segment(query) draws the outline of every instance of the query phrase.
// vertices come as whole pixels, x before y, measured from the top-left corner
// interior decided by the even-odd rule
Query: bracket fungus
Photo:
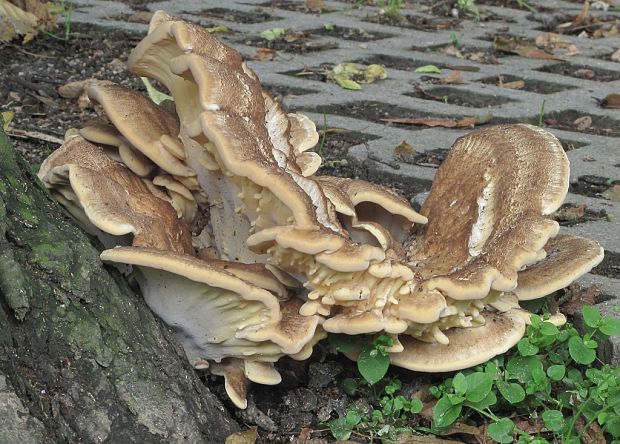
[[[420,371],[450,371],[475,365],[509,349],[523,336],[529,315],[519,307],[519,300],[537,299],[565,286],[601,262],[603,251],[596,241],[558,234],[558,224],[549,217],[561,204],[568,189],[569,163],[556,137],[537,127],[522,124],[494,126],[458,138],[437,174],[429,196],[419,214],[396,192],[362,180],[317,175],[321,158],[310,150],[319,140],[314,123],[303,115],[285,113],[279,103],[263,91],[254,72],[244,64],[238,53],[198,26],[157,11],[146,36],[129,56],[128,67],[133,73],[155,79],[167,88],[174,100],[175,115],[136,92],[109,82],[89,85],[88,97],[102,106],[104,116],[86,125],[45,161],[38,175],[62,205],[88,230],[104,239],[103,261],[131,267],[147,303],[176,333],[193,365],[226,377],[226,390],[237,407],[245,408],[246,381],[275,385],[281,378],[272,364],[284,355],[306,360],[315,344],[329,332],[357,335],[385,332],[395,339],[390,356],[394,365]]]

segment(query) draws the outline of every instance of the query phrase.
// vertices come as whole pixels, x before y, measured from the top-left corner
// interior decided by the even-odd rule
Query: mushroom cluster
[[[405,199],[387,188],[360,180],[316,175],[322,159],[310,150],[319,141],[315,125],[307,116],[284,112],[279,103],[262,89],[256,75],[237,54],[201,27],[157,11],[146,36],[131,53],[127,66],[132,73],[156,80],[167,88],[174,100],[174,113],[143,95],[110,82],[92,82],[88,87],[87,96],[103,110],[101,117],[67,133],[66,142],[43,163],[38,176],[55,197],[88,232],[98,236],[105,247],[100,259],[132,273],[148,305],[175,331],[193,365],[224,376],[228,395],[239,408],[246,407],[246,381],[275,385],[282,379],[272,364],[284,355],[305,360],[327,332],[357,335],[383,332],[392,336],[391,363],[409,369],[432,372],[456,370],[475,365],[509,349],[523,336],[530,315],[519,307],[519,301],[538,298],[564,287],[601,261],[603,253],[596,241],[558,234],[558,224],[549,217],[561,205],[568,188],[569,164],[558,139],[538,127],[520,124],[489,127],[458,139],[438,172],[429,196],[418,214]]]

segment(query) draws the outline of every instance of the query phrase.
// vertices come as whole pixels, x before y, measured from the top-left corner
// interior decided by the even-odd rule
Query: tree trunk
[[[0,124],[0,441],[11,443],[85,442],[136,443],[220,443],[238,428],[218,400],[200,381],[166,328],[150,311],[140,296],[135,293],[115,269],[103,266],[89,238],[74,225],[38,182],[30,168],[10,147]]]

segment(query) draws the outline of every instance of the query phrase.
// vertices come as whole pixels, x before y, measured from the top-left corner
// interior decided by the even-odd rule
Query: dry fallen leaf
[[[456,128],[475,127],[473,126],[482,122],[475,117],[464,117],[459,119],[424,117],[422,118],[384,118],[379,120],[390,123],[395,123],[407,125],[424,126],[433,127]]]
[[[525,84],[526,83],[522,80],[518,80],[510,82],[503,83],[505,82],[499,82],[498,86],[509,89],[514,89],[519,90],[524,88]]]
[[[451,72],[447,75],[441,78],[440,79],[439,83],[444,84],[453,84],[451,85],[463,84],[462,74],[461,71],[456,70]]]
[[[620,109],[620,94],[618,93],[613,93],[608,95],[603,99],[599,101],[599,105],[603,108],[616,109]]]
[[[619,48],[611,54],[611,60],[615,62],[619,62],[620,60],[620,48]]]
[[[324,7],[324,1],[322,0],[304,0],[305,6],[308,11],[321,13]]]
[[[574,315],[581,312],[584,305],[595,305],[598,301],[601,291],[600,287],[596,285],[584,288],[577,284],[573,283],[567,288],[565,296],[560,299],[560,308],[561,312],[567,315]]]
[[[591,116],[583,116],[573,121],[574,128],[575,127],[578,131],[582,131],[588,128],[592,125],[592,120]]]
[[[107,65],[114,71],[119,72],[125,70],[125,62],[118,58],[113,58]]]
[[[600,194],[605,198],[615,202],[620,202],[620,184],[617,184]]]
[[[394,154],[397,155],[410,155],[415,153],[416,152],[412,145],[411,145],[404,140],[403,139],[394,149]]]
[[[576,207],[571,206],[559,209],[553,216],[556,221],[561,222],[573,222],[584,216],[585,212],[585,205],[575,206]]]
[[[225,441],[225,444],[254,444],[258,438],[257,428],[254,427],[246,431],[236,433],[228,436]]]
[[[139,11],[127,17],[127,21],[137,23],[141,23],[148,24],[155,13],[151,11]]]
[[[58,87],[57,91],[60,97],[68,99],[73,99],[78,98],[83,91],[87,86],[93,79],[84,80],[69,82]]]
[[[494,41],[494,48],[498,51],[514,54],[527,58],[547,60],[563,60],[563,59],[540,49],[529,43],[515,38],[508,38],[500,36],[497,36]]]
[[[5,132],[7,131],[12,120],[13,120],[14,114],[12,111],[2,111],[4,112],[0,112],[0,123],[2,123],[2,128]]]
[[[275,59],[278,55],[277,51],[273,49],[267,48],[258,48],[255,57],[257,60],[262,61],[266,60],[271,61]]]

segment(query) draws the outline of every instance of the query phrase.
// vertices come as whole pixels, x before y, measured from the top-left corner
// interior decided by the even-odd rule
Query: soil
[[[598,210],[593,210],[584,205],[565,204],[561,206],[559,210],[554,213],[553,218],[562,226],[572,226],[591,221],[603,220],[608,221],[609,217],[607,213],[604,209]]]
[[[497,106],[514,101],[513,99],[497,95],[490,95],[477,93],[473,95],[471,92],[449,87],[443,87],[423,88],[419,85],[416,85],[415,91],[404,94],[406,95],[427,100],[432,100],[444,103],[476,108],[484,108]]]
[[[620,278],[620,253],[608,251],[605,251],[605,255],[603,261],[596,267],[591,271],[591,273],[617,279]]]
[[[570,183],[569,191],[573,193],[591,197],[604,198],[600,195],[615,185],[620,184],[620,180],[615,180],[605,177],[590,175],[579,176],[577,181]]]
[[[338,48],[338,43],[331,41],[326,42],[320,41],[313,41],[312,35],[309,33],[304,33],[291,42],[284,38],[279,38],[271,40],[266,39],[257,35],[254,36],[248,35],[238,41],[246,45],[262,48],[267,48],[279,51],[301,54],[311,52],[318,52],[330,49]]]
[[[420,52],[435,52],[454,57],[458,59],[464,59],[486,64],[498,64],[502,63],[499,59],[507,55],[498,51],[493,48],[471,47],[461,46],[460,44],[450,43],[445,44],[435,45],[425,47],[417,46],[412,46],[411,49]]]
[[[550,94],[567,90],[574,89],[575,87],[571,85],[562,84],[526,78],[508,74],[502,74],[499,76],[488,77],[478,80],[481,83],[500,86],[502,84],[519,81],[523,81],[524,85],[520,90],[542,94]]]
[[[313,14],[319,15],[323,13],[328,13],[334,11],[334,9],[324,4],[320,11],[316,10],[312,10],[308,8],[305,2],[301,1],[279,0],[272,0],[259,5],[263,7],[268,7],[291,11]]]
[[[602,82],[608,82],[620,80],[620,72],[608,70],[587,65],[572,64],[567,62],[563,62],[561,63],[544,66],[538,69],[538,71],[557,74],[564,75],[576,78]]]
[[[319,35],[323,35],[331,37],[343,38],[343,39],[362,42],[374,41],[394,36],[391,34],[373,31],[368,31],[361,28],[351,28],[334,25],[330,26],[325,26],[321,28],[310,31],[312,34]]]
[[[211,19],[215,18],[242,24],[248,24],[261,23],[279,19],[281,18],[270,14],[261,9],[257,9],[251,12],[247,12],[222,8],[211,8],[200,11],[199,13],[203,18]]]
[[[377,23],[405,28],[409,28],[429,32],[440,30],[453,29],[458,29],[460,21],[457,19],[446,19],[430,17],[424,17],[417,15],[413,15],[403,14],[398,16],[386,14],[381,14],[377,15],[369,15],[365,20],[372,23]]]
[[[0,45],[0,79],[0,110],[14,111],[12,127],[27,131],[34,131],[62,139],[67,129],[78,126],[83,122],[98,116],[92,107],[80,108],[76,99],[62,99],[57,92],[58,87],[69,82],[91,78],[112,81],[137,90],[145,90],[139,78],[127,72],[124,63],[133,47],[141,39],[140,35],[109,29],[101,29],[75,24],[73,28],[76,34],[66,41],[47,35],[41,35],[22,47],[19,43]],[[23,136],[14,144],[32,165],[37,165],[56,148],[57,144],[41,140],[35,137]]]
[[[397,160],[405,163],[422,166],[437,168],[439,167],[450,150],[443,148],[438,148],[422,152],[417,152],[410,154],[400,154],[396,156]]]
[[[413,71],[417,68],[427,65],[434,65],[441,69],[449,69],[475,72],[479,71],[479,67],[471,65],[450,65],[422,59],[418,58],[416,54],[411,54],[416,58],[411,58],[387,55],[383,54],[375,54],[365,58],[356,60],[355,63],[366,64],[380,64],[388,68],[406,71]]]

